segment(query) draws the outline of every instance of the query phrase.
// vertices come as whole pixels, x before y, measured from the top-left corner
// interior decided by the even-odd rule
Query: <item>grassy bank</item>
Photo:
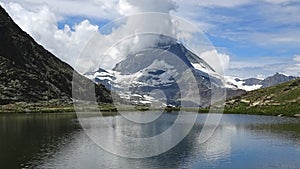
[[[261,89],[249,92],[244,95],[230,99],[226,103],[225,109],[225,113],[252,114],[278,116],[276,115],[285,116],[299,116],[300,112],[300,78],[295,80],[275,86],[263,89]]]
[[[300,112],[300,107],[298,103],[292,103],[284,105],[254,106],[250,106],[246,103],[242,102],[232,107],[225,106],[223,113],[226,114],[250,114],[254,115],[283,116],[292,117],[298,114],[297,112]],[[97,107],[88,105],[89,104],[85,104],[77,107],[76,111],[81,112],[97,112],[100,110],[103,116],[107,116],[119,114],[116,112],[125,111],[133,112],[142,111],[163,111],[171,113],[172,112],[181,111],[190,112],[207,113],[211,112],[209,108],[182,108],[174,107],[172,108],[168,107],[164,109],[151,109],[147,107],[138,107],[134,106],[122,105],[116,106],[112,104],[101,104]],[[24,103],[14,103],[16,104],[0,105],[0,113],[66,113],[70,112],[74,113],[75,111],[73,104],[57,105],[52,105],[48,103],[30,103],[32,104]]]
[[[277,105],[269,105],[261,106],[249,107],[248,105],[241,103],[239,104],[233,108],[230,108],[226,107],[224,111],[224,113],[229,114],[249,114],[260,115],[279,116],[286,116],[291,117],[296,115],[300,113],[300,109],[299,104],[295,104]]]

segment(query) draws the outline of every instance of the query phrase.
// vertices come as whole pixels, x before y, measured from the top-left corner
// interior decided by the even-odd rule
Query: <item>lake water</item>
[[[6,169],[15,168],[78,168],[86,169],[91,168],[132,169],[137,168],[148,169],[165,169],[188,168],[207,169],[211,168],[222,169],[258,169],[262,168],[279,169],[285,168],[294,169],[299,169],[300,163],[300,119],[293,118],[244,115],[223,115],[221,122],[217,129],[208,141],[204,143],[200,143],[198,139],[205,119],[208,116],[204,114],[198,115],[195,125],[189,133],[177,146],[166,152],[158,156],[142,159],[134,159],[121,157],[107,152],[95,144],[87,135],[82,128],[77,119],[75,114],[20,114],[6,115],[2,114],[0,117],[0,168]],[[120,116],[112,117],[106,117],[106,121],[114,121],[114,131],[109,133],[105,132],[102,134],[108,138],[105,142],[111,142],[110,138],[116,137],[120,133],[136,137],[147,137],[155,135],[162,132],[168,128],[177,117],[176,113],[172,114],[161,114],[159,119],[154,123],[142,127],[137,124],[122,123]],[[92,123],[96,118],[88,118]]]

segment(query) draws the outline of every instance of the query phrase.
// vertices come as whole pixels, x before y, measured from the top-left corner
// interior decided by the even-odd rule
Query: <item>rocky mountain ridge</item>
[[[19,102],[33,103],[43,101],[56,100],[58,104],[72,101],[72,81],[74,76],[78,84],[82,84],[84,86],[87,84],[94,85],[96,93],[97,100],[101,102],[112,102],[110,94],[110,91],[100,84],[95,84],[91,81],[78,73],[70,66],[60,60],[37,43],[26,33],[18,27],[2,7],[0,5],[0,105],[9,104]],[[82,88],[77,92],[85,93],[86,89]]]
[[[225,77],[229,84],[233,87],[234,87],[248,91],[256,90],[258,89],[265,88],[278,85],[279,84],[291,81],[297,79],[297,77],[285,75],[280,73],[277,73],[264,79],[252,78],[244,79],[229,77],[230,76]]]

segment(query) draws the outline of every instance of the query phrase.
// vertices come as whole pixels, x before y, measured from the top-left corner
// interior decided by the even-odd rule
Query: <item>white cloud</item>
[[[126,16],[142,12],[153,12],[168,13],[173,10],[175,10],[177,7],[176,3],[172,0],[129,0],[120,0],[119,3],[119,13],[125,16]]]
[[[177,0],[176,2],[182,6],[187,3],[195,6],[210,7],[227,7],[227,8],[240,6],[241,5],[247,4],[251,2],[251,0],[225,0],[227,1],[221,0],[188,0],[190,1],[182,0]]]
[[[263,3],[279,5],[284,4],[288,4],[291,2],[295,2],[295,0],[187,0],[176,0],[177,3],[181,5],[179,6],[184,6],[184,4],[190,4],[195,6],[208,7],[212,8],[213,7],[233,8],[238,7],[244,5],[254,4]]]
[[[88,1],[84,4],[80,1],[75,0],[71,3],[67,1],[45,1],[41,2],[30,0],[21,1],[15,0],[20,3],[11,2],[2,4],[17,24],[34,38],[39,43],[51,52],[74,67],[75,67],[76,62],[81,62],[79,67],[86,66],[96,69],[103,56],[97,56],[106,52],[113,44],[127,36],[134,36],[142,32],[151,32],[174,37],[176,33],[170,16],[166,15],[152,14],[128,17],[123,20],[113,29],[111,35],[98,35],[93,39],[101,42],[95,50],[94,56],[88,56],[91,57],[95,57],[90,60],[76,60],[91,36],[95,34],[99,27],[91,24],[87,19],[76,25],[65,25],[63,30],[58,28],[57,24],[63,15],[61,15],[64,11],[68,15],[82,15],[82,10],[91,9],[85,5],[97,3],[108,8],[116,9],[120,14],[127,15],[143,12],[155,11],[156,12],[168,13],[172,10],[176,10],[176,4],[171,0],[164,1],[156,0],[157,1],[149,0],[140,1],[138,0],[129,0],[111,1],[111,3],[106,3],[106,1]],[[140,42],[136,43],[137,37],[135,41],[125,40],[121,46],[117,49],[114,49],[114,57],[118,54],[123,54],[131,50],[148,46],[154,43],[158,39],[153,37],[149,39],[140,38]],[[98,13],[92,10],[91,13],[86,13],[86,15],[90,15]],[[115,61],[119,60],[123,56],[118,56]],[[69,8],[79,10],[77,11],[70,11]],[[19,4],[23,4],[28,8],[25,8]],[[118,7],[113,7],[113,3]],[[69,9],[64,9],[66,7]],[[86,63],[86,65],[81,63]]]
[[[297,55],[294,57],[294,61],[299,62],[300,62],[300,55]]]
[[[224,74],[224,71],[228,69],[230,61],[230,56],[226,54],[222,53],[219,53],[219,52],[215,50],[210,50],[212,51],[208,51],[201,53],[199,57],[200,57],[206,61],[215,71],[221,74]]]
[[[41,44],[47,49],[55,55],[72,66],[74,66],[76,58],[79,54],[88,39],[98,30],[98,26],[93,25],[89,23],[89,21],[85,20],[78,24],[73,26],[73,31],[69,25],[65,25],[63,30],[58,29],[57,24],[58,19],[54,13],[46,6],[41,6],[34,11],[27,10],[20,5],[16,3],[9,3],[7,4],[2,4],[16,23],[25,31],[33,37],[37,42]]]
[[[289,75],[300,76],[300,55],[296,55],[293,59],[294,62],[295,63],[285,69],[285,73]]]
[[[296,0],[264,0],[265,2],[273,4],[287,4]]]
[[[280,0],[276,1],[270,0],[240,0],[242,1],[230,0],[226,1],[222,0],[201,1],[195,0],[143,0],[88,0],[84,1],[80,0],[18,0],[1,0],[2,4],[17,23],[23,29],[47,49],[63,60],[74,66],[80,52],[91,35],[98,30],[98,26],[91,24],[87,19],[76,25],[65,25],[65,29],[59,30],[57,24],[59,21],[69,16],[83,16],[88,18],[107,19],[111,20],[116,18],[142,12],[158,12],[169,13],[171,10],[173,14],[186,17],[206,32],[238,41],[253,42],[262,46],[282,45],[286,48],[299,47],[300,41],[300,33],[298,27],[292,27],[300,22],[298,15],[299,5],[291,5],[292,0]],[[259,61],[234,61],[229,67],[228,64],[230,59],[228,55],[209,50],[210,51],[202,53],[201,57],[204,57],[216,70],[221,71],[221,67],[230,69],[229,73],[235,72],[239,74],[256,76],[260,71],[268,73],[274,71],[284,71],[299,74],[299,61],[296,56],[293,63],[279,59],[278,61],[264,60],[265,64]],[[154,16],[146,19],[137,17],[129,19],[126,24],[122,25],[122,29],[115,29],[112,35],[108,36],[100,35],[96,37],[101,39],[102,44],[98,44],[98,51],[106,51],[115,43],[116,39],[124,37],[123,35],[133,35],[139,33],[139,30],[145,30],[163,32],[168,35],[190,38],[192,30],[187,29],[178,33],[173,24],[165,18],[158,18]],[[288,27],[276,31],[262,32],[253,28],[247,28],[242,26],[243,30],[247,29],[246,33],[231,28],[223,29],[223,24],[234,22],[239,22],[239,15],[218,16],[209,14],[203,9],[208,8],[238,8],[243,5],[251,4],[256,6],[260,6],[258,13],[263,20],[270,25],[270,30],[275,25],[289,24]],[[121,49],[115,49],[111,52],[113,56],[118,56],[123,51],[129,50],[124,47]],[[90,66],[95,65],[98,61],[95,59],[86,62]],[[156,25],[152,23],[164,23],[161,25]],[[220,59],[208,57],[213,55]],[[223,23],[219,25],[215,23]],[[287,60],[291,58],[284,58]],[[133,43],[133,41],[127,43]]]
[[[68,63],[82,72],[98,68],[100,62],[102,67],[106,68],[110,67],[120,61],[126,54],[138,49],[144,48],[153,44],[157,39],[157,35],[148,37],[138,38],[136,34],[147,32],[155,32],[166,35],[171,37],[187,39],[191,38],[191,33],[196,32],[196,26],[192,27],[184,21],[179,21],[167,15],[153,14],[134,16],[124,19],[125,23],[120,23],[116,29],[113,29],[110,35],[95,34],[99,27],[91,24],[87,19],[76,25],[65,25],[63,30],[58,28],[57,23],[61,16],[51,10],[55,3],[51,2],[51,4],[47,3],[42,4],[35,1],[21,1],[26,4],[33,3],[32,10],[25,8],[18,3],[5,3],[4,7],[19,26],[33,37],[37,42],[41,44],[52,53]],[[136,13],[153,11],[165,13],[176,10],[177,6],[172,0],[152,2],[154,0],[147,0],[143,1],[135,0],[120,0],[118,3],[118,13],[125,15],[131,15]],[[213,50],[202,53],[200,57],[203,57],[217,72],[221,72],[228,67],[229,61],[229,56]],[[94,52],[82,53],[86,57],[77,59],[89,39],[93,35],[95,35],[87,48]],[[123,38],[123,41],[117,46],[111,48],[115,43]],[[105,58],[102,55],[108,51],[110,55]],[[74,1],[73,7],[81,3],[78,1]],[[123,37],[129,37],[125,41]],[[66,3],[66,0],[59,3]],[[69,10],[68,14],[73,14]],[[52,5],[51,9],[47,7]],[[182,28],[178,30],[174,28]]]
[[[100,67],[107,69],[111,69],[117,63],[130,53],[153,45],[161,40],[158,35],[163,34],[172,37],[176,37],[176,31],[171,18],[168,13],[176,8],[176,6],[172,0],[162,1],[158,0],[154,2],[153,0],[146,0],[142,1],[136,0],[120,0],[118,4],[119,13],[125,16],[130,15],[132,16],[121,19],[114,22],[101,28],[100,32],[111,32],[108,34],[95,34],[89,42],[77,62],[80,63],[74,67],[81,72],[90,71],[94,69],[98,69]],[[133,15],[133,14],[144,12],[148,12],[150,11],[161,12],[159,13],[148,13],[137,15]],[[142,35],[145,33],[154,33],[154,36]],[[159,14],[161,13],[167,13],[165,14]]]
[[[71,0],[73,1],[67,0],[1,0],[2,2],[7,3],[13,2],[21,5],[25,8],[29,10],[35,10],[40,8],[40,6],[46,6],[57,15],[60,19],[66,16],[82,16],[91,17],[99,19],[111,19],[115,18],[119,16],[118,10],[118,4],[119,0]]]
[[[300,8],[299,2],[292,0],[250,0],[234,1],[215,0],[209,1],[187,0],[189,1],[181,0],[177,1],[179,8],[176,14],[186,17],[202,24],[203,30],[216,37],[222,38],[241,43],[246,42],[244,43],[252,42],[261,45],[262,47],[278,45],[278,46],[289,45],[295,47],[299,47],[300,34],[299,29],[300,17],[298,17]],[[231,10],[227,10],[226,8],[231,8]],[[250,5],[248,6],[242,6],[244,5]]]
[[[198,5],[202,6],[211,7],[217,6],[218,7],[234,7],[246,4],[250,2],[249,0],[225,0],[227,1],[221,0],[211,0],[207,1],[198,1]]]
[[[284,56],[278,57],[273,57],[267,57],[245,58],[237,58],[233,57],[228,69],[228,74],[235,77],[246,78],[256,77],[260,78],[264,78],[273,75],[277,72],[293,76],[300,76],[300,60],[299,56],[291,57]]]

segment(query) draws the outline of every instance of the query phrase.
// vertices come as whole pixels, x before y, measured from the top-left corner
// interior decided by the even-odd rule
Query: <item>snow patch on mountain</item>
[[[210,70],[212,69],[208,69],[204,64],[198,63],[192,63],[192,66],[196,69],[206,73],[211,73],[214,72]]]
[[[119,96],[124,99],[130,100],[134,103],[139,104],[137,103],[148,104],[152,103],[157,99],[149,95],[133,93],[128,89],[135,87],[141,88],[142,87],[153,87],[162,86],[166,87],[170,86],[176,82],[176,78],[180,75],[175,68],[167,63],[163,60],[155,59],[152,64],[145,68],[135,73],[125,75],[120,72],[112,70],[106,70],[100,69],[97,71],[84,74],[88,78],[96,82],[100,82],[104,84],[108,88],[112,90],[118,91]]]
[[[236,80],[239,78],[228,76],[224,76],[225,81],[227,82],[225,86],[225,87],[232,88],[236,88],[241,89],[247,91],[251,91],[259,89],[263,86],[261,85],[245,85],[245,81],[241,80]]]

